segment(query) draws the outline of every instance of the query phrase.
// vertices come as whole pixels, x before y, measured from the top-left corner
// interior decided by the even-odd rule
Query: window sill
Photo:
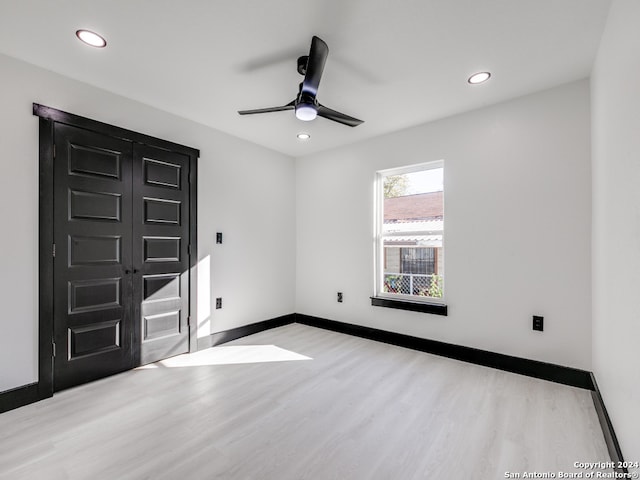
[[[399,309],[446,316],[448,315],[448,309],[447,305],[442,304],[419,302],[415,302],[403,300],[399,300],[380,297],[371,297],[371,302],[372,306],[376,306]]]

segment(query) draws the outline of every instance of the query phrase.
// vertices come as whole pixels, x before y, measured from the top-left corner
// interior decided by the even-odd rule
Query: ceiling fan
[[[299,57],[297,61],[297,71],[304,76],[303,82],[299,84],[299,91],[297,97],[289,103],[283,106],[237,111],[241,115],[275,112],[289,110],[295,110],[295,114],[298,119],[305,121],[312,121],[318,116],[346,125],[353,127],[360,125],[363,121],[324,106],[317,101],[317,92],[329,50],[327,44],[317,36],[313,36],[310,51],[308,56]]]

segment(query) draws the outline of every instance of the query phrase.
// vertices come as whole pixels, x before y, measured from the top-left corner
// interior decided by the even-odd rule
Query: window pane
[[[418,248],[401,248],[400,254],[401,264],[400,273],[422,274],[431,274],[435,273],[436,261],[435,248],[420,247]]]
[[[436,298],[442,297],[444,274],[443,236],[444,228],[443,185],[443,168],[430,168],[426,165],[424,170],[383,176],[382,188],[383,204],[381,238],[380,244],[383,249],[383,266],[381,291],[387,293]]]

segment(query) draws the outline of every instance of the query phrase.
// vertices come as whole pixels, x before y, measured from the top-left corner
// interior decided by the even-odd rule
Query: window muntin
[[[376,296],[416,301],[444,303],[444,193],[443,185],[444,165],[443,161],[439,161],[378,172],[377,184],[376,233]]]

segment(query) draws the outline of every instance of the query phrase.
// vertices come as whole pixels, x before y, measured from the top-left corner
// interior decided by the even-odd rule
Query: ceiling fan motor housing
[[[304,76],[306,73],[307,69],[307,65],[309,56],[305,55],[306,56],[302,56],[297,59],[297,70],[299,74]]]

